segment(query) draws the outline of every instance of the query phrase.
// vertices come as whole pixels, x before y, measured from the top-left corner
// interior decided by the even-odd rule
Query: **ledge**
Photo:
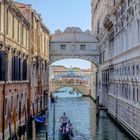
[[[125,122],[121,120],[121,119],[116,116],[114,116],[113,112],[109,110],[107,112],[110,118],[114,121],[116,126],[117,126],[121,129],[125,131],[125,133],[127,133],[131,138],[132,139],[136,140],[140,140],[140,135],[131,128],[126,124],[125,123]]]
[[[3,82],[5,81],[0,81],[0,85],[7,84],[20,84],[29,83],[29,80],[24,80],[26,81],[9,81]]]

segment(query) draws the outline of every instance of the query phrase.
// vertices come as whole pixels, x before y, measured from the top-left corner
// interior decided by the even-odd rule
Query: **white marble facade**
[[[89,61],[93,63],[98,64],[99,62],[99,53],[97,48],[97,44],[98,42],[94,35],[89,31],[88,30],[84,32],[79,28],[77,27],[67,27],[63,32],[59,31],[59,30],[55,32],[55,33],[52,37],[50,44],[50,51],[49,49],[50,57],[50,64],[56,61],[63,59],[73,58],[82,59]]]
[[[97,2],[97,0],[92,3],[92,8],[97,7],[97,10],[93,10],[92,17],[94,21],[94,18],[99,22],[91,21],[94,23],[92,24],[93,32],[97,35],[99,42],[98,46],[100,51],[100,63],[98,69],[98,85],[97,89],[100,103],[107,108],[109,113],[119,122],[125,126],[129,132],[138,139],[140,138],[140,0],[113,0],[103,1],[101,0]],[[101,9],[106,9],[106,12],[102,10],[98,11],[98,5],[100,9],[100,6],[105,7]]]

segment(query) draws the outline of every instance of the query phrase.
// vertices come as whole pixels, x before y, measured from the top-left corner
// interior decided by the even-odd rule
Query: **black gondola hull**
[[[59,140],[71,140],[71,139],[69,135],[70,134],[61,134],[61,131],[59,135]]]

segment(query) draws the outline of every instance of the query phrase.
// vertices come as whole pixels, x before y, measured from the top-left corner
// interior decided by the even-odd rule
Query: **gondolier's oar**
[[[12,140],[12,136],[11,127],[11,123],[9,123],[9,128],[10,140]]]
[[[74,131],[82,137],[83,137],[84,140],[88,140],[89,139],[85,138],[85,136],[79,132],[79,131],[74,128],[73,129]]]

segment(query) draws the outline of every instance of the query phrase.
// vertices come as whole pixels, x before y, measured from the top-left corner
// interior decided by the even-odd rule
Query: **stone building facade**
[[[91,0],[92,14],[92,29],[96,36],[99,42],[98,46],[100,54],[100,62],[98,68],[98,81],[97,94],[99,97],[100,104],[108,108],[108,112],[131,134],[138,139],[140,138],[140,1],[138,0]]]
[[[24,125],[30,116],[37,115],[41,110],[46,108],[47,96],[47,82],[48,64],[49,32],[48,28],[43,24],[41,18],[37,14],[31,7],[31,5],[26,5],[21,8],[17,3],[15,3],[11,0],[0,1],[0,94],[0,104],[1,102],[0,111],[0,139],[5,140],[9,138],[10,134],[17,132],[19,126]],[[35,22],[38,23],[39,28],[35,29]],[[23,11],[26,6],[28,7],[25,15]],[[36,39],[33,39],[33,32],[36,37]],[[38,19],[35,18],[38,17]]]
[[[26,4],[18,3],[16,2],[15,4],[21,11],[25,16],[31,24],[30,39],[30,69],[30,76],[31,96],[30,98],[32,105],[31,104],[32,115],[34,114],[35,115],[39,113],[43,108],[43,106],[41,105],[44,101],[45,104],[46,92],[48,91],[49,65],[48,66],[49,58],[49,42],[50,38],[49,33],[50,32],[47,27],[43,24],[42,20],[39,14],[33,9],[32,8],[30,4]]]

